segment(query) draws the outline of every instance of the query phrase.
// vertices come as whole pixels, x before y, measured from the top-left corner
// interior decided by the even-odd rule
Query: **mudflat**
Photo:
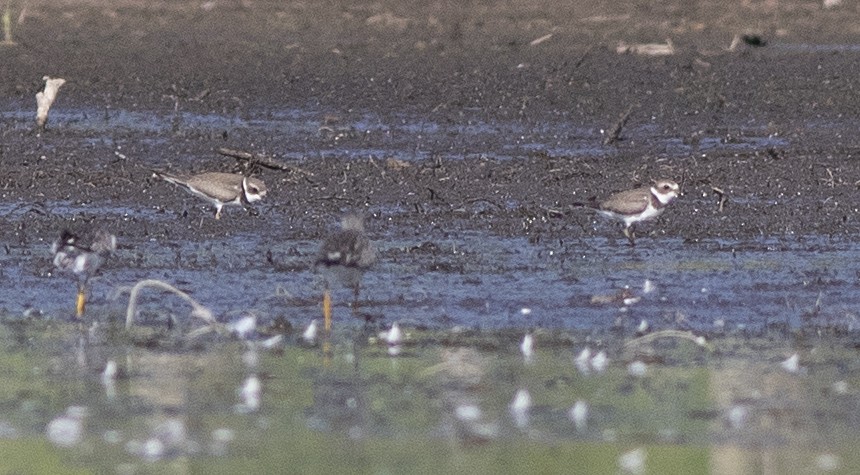
[[[13,257],[35,278],[51,273],[45,248],[62,226],[95,223],[113,227],[123,247],[114,268],[151,269],[146,249],[210,243],[236,235],[257,236],[255,252],[216,248],[215,256],[237,255],[231,266],[287,271],[298,268],[344,212],[363,211],[368,217],[368,229],[383,245],[380,259],[401,265],[416,258],[420,269],[462,274],[462,267],[437,259],[445,243],[468,232],[538,245],[553,243],[572,254],[587,252],[591,238],[608,239],[610,249],[628,250],[619,229],[575,205],[660,178],[675,179],[684,193],[660,219],[642,228],[638,244],[648,250],[669,239],[679,243],[766,247],[777,241],[802,251],[807,237],[854,244],[858,237],[857,188],[860,177],[856,82],[860,69],[856,4],[824,7],[810,2],[538,2],[269,2],[255,1],[167,2],[45,1],[11,2],[11,44],[0,46],[0,156],[3,162],[0,237]],[[230,207],[217,222],[207,204],[152,176],[152,169],[177,172],[234,171],[253,174],[267,182],[269,193],[252,214]],[[45,75],[66,78],[45,131],[34,131],[35,96]],[[282,165],[270,168],[260,160],[238,160],[217,151],[223,148],[251,153]],[[158,269],[190,265],[179,257],[158,262]],[[524,269],[500,266],[497,272],[522,273]],[[663,54],[651,54],[640,46],[650,44]]]

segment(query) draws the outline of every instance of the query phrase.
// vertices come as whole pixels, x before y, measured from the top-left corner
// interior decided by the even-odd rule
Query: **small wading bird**
[[[625,225],[624,232],[629,241],[631,246],[635,246],[635,227],[636,223],[653,219],[661,215],[666,207],[680,194],[680,187],[676,182],[669,180],[659,180],[649,187],[643,187],[616,193],[611,195],[605,200],[599,203],[596,208],[599,213],[606,217],[622,221]]]
[[[364,272],[372,266],[377,260],[377,255],[375,247],[365,234],[363,217],[359,215],[346,215],[341,222],[341,229],[327,238],[321,247],[315,262],[315,268],[322,272],[325,283],[323,302],[324,332],[328,333],[331,328],[331,285],[336,282],[353,289],[354,295],[353,312],[357,311],[357,305],[361,282]]]
[[[220,219],[222,207],[226,205],[239,205],[244,206],[262,199],[267,194],[267,188],[263,181],[259,179],[231,173],[210,172],[187,176],[174,175],[155,171],[154,176],[184,188],[190,193],[211,202],[216,208],[215,218]]]
[[[93,277],[103,262],[116,248],[116,237],[100,228],[82,236],[76,234],[68,230],[63,230],[60,236],[53,244],[51,250],[54,256],[53,262],[55,267],[60,271],[70,273],[76,277],[77,283],[76,317],[81,318],[85,311],[87,283]]]

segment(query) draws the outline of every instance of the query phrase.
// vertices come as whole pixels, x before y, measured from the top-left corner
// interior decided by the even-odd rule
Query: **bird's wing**
[[[600,205],[600,209],[621,214],[634,214],[643,212],[647,207],[649,202],[650,190],[646,188],[624,191],[612,195]]]
[[[224,202],[229,202],[234,200],[241,195],[242,177],[238,175],[215,173],[205,173],[190,177],[186,184],[187,187],[197,192],[214,198]]]

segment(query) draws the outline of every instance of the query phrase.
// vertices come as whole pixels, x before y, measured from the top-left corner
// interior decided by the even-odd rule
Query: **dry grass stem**
[[[136,310],[138,296],[143,289],[147,287],[151,287],[170,292],[178,296],[190,304],[192,308],[191,316],[203,320],[207,325],[205,333],[212,331],[222,332],[221,326],[215,319],[211,310],[199,303],[187,294],[167,283],[156,279],[146,279],[135,284],[130,290],[129,301],[126,314],[126,330],[132,327]],[[196,336],[201,333],[198,329],[191,333]]]

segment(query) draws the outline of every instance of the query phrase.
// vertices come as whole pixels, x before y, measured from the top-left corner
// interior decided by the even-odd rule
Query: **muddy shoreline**
[[[14,29],[16,45],[1,47],[5,65],[0,71],[0,156],[4,164],[0,236],[14,272],[38,280],[52,275],[46,248],[62,226],[98,223],[115,229],[123,248],[108,269],[130,269],[140,274],[207,267],[188,253],[211,255],[225,266],[288,274],[308,266],[314,248],[344,212],[362,210],[394,274],[436,270],[453,278],[472,272],[518,275],[530,264],[504,264],[506,253],[586,255],[598,261],[628,252],[619,228],[570,205],[664,177],[679,180],[685,194],[657,221],[644,229],[637,258],[646,260],[666,244],[683,252],[785,250],[786,254],[845,250],[857,243],[858,121],[860,98],[852,88],[859,69],[850,14],[791,2],[769,5],[704,3],[695,8],[668,4],[649,11],[635,4],[471,4],[379,2],[367,6],[335,2],[284,5],[278,2],[121,3],[80,2],[30,2]],[[223,147],[267,155],[302,171],[253,169],[272,190],[253,215],[231,208],[219,222],[202,202],[152,177],[151,171],[249,171],[216,151]],[[67,78],[45,133],[33,132],[34,96],[44,74]],[[449,250],[472,233],[527,247],[470,250],[479,266]],[[617,42],[661,42],[670,37],[677,52],[664,58],[615,53]],[[759,34],[767,45],[726,50],[734,34]],[[562,280],[580,281],[589,271],[573,271],[563,262],[552,265]],[[606,133],[629,110],[620,141],[604,146]],[[241,246],[242,236],[255,236],[256,244],[234,251],[222,243]],[[838,277],[849,288],[857,278],[846,272]],[[717,189],[729,199],[721,211]]]

